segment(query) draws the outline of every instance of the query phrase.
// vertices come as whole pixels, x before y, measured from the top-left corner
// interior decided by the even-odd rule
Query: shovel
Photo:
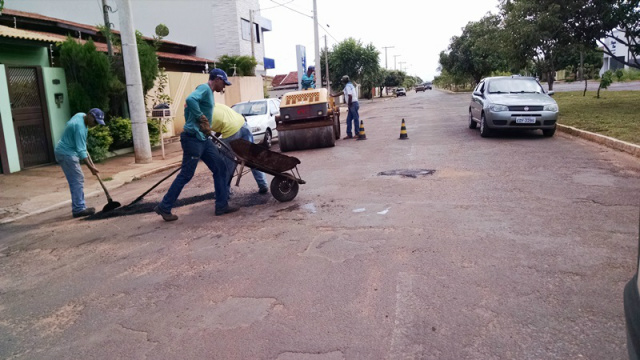
[[[142,200],[146,194],[147,195],[150,192],[167,179],[173,175],[181,169],[181,165],[175,169],[168,175],[159,181],[154,185],[134,200],[129,204],[125,206],[125,208],[129,208],[130,207],[136,203]]]
[[[107,189],[103,183],[98,173],[95,173],[96,176],[106,195],[108,202],[104,207],[103,206],[102,212],[108,212],[120,207],[121,205],[120,203],[116,201],[114,202],[109,194]]]

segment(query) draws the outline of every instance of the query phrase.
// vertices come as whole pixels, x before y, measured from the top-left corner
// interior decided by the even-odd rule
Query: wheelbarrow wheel
[[[277,176],[272,179],[270,186],[271,193],[275,199],[281,202],[287,202],[293,200],[296,196],[298,192],[299,188],[299,184],[294,180],[281,176]]]

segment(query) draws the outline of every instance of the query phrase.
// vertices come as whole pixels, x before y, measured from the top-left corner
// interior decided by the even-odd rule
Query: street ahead
[[[169,186],[169,181],[147,196],[135,214],[90,221],[72,220],[65,209],[0,227],[0,358],[46,359],[446,359],[622,359],[626,357],[622,290],[636,269],[640,162],[623,154],[557,133],[554,138],[543,138],[539,132],[503,134],[485,140],[467,127],[468,95],[452,95],[434,90],[385,101],[362,101],[361,110],[367,141],[339,140],[336,147],[288,153],[301,159],[300,174],[306,182],[293,202],[279,203],[270,196],[258,195],[252,176],[244,177],[231,202],[244,207],[238,213],[214,217],[212,200],[197,201],[213,190],[211,176],[203,165],[180,197],[190,203],[175,209],[180,220],[167,224],[151,210]],[[117,189],[111,196],[127,204],[165,175],[160,174]],[[395,170],[414,170],[416,177],[379,174]],[[405,118],[409,140],[399,141],[401,119]],[[106,202],[103,198],[88,201],[99,209]]]

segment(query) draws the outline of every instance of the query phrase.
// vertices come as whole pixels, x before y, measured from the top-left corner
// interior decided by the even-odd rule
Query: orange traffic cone
[[[406,129],[405,121],[406,120],[402,119],[401,130],[399,139],[402,140],[407,140],[408,138],[407,130]]]
[[[359,131],[358,135],[357,140],[366,140],[366,136],[365,131],[363,124],[363,122],[361,119],[360,124]]]

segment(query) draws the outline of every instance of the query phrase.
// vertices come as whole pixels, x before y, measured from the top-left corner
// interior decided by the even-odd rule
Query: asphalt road
[[[606,89],[600,91],[616,91],[631,90],[633,91],[640,90],[640,81],[631,81],[627,82],[614,82]],[[570,91],[584,91],[585,86],[584,82],[573,82],[569,83],[561,82],[554,82],[553,90],[557,92]],[[587,85],[587,91],[597,91],[599,86],[599,81],[588,80]],[[548,90],[548,83],[543,83],[544,88]]]
[[[150,210],[170,185],[163,184],[135,209],[139,213],[90,221],[70,220],[66,209],[0,226],[0,358],[31,359],[377,359],[625,359],[626,355],[622,295],[624,283],[634,275],[638,241],[638,205],[640,164],[635,158],[560,134],[544,139],[539,132],[509,133],[485,140],[466,126],[468,95],[429,91],[386,101],[361,103],[367,141],[340,140],[336,147],[288,153],[301,159],[300,174],[307,182],[293,201],[281,204],[270,196],[258,195],[256,183],[248,176],[235,191],[232,202],[243,207],[239,212],[215,218],[212,200],[202,200],[214,187],[204,165],[180,197],[189,203],[176,209],[179,221],[167,224]],[[127,204],[164,174],[132,183],[111,193],[113,198]],[[379,174],[392,170],[413,170],[416,178]],[[402,118],[406,123],[409,140],[398,140]],[[107,202],[102,198],[89,201],[98,207]]]

